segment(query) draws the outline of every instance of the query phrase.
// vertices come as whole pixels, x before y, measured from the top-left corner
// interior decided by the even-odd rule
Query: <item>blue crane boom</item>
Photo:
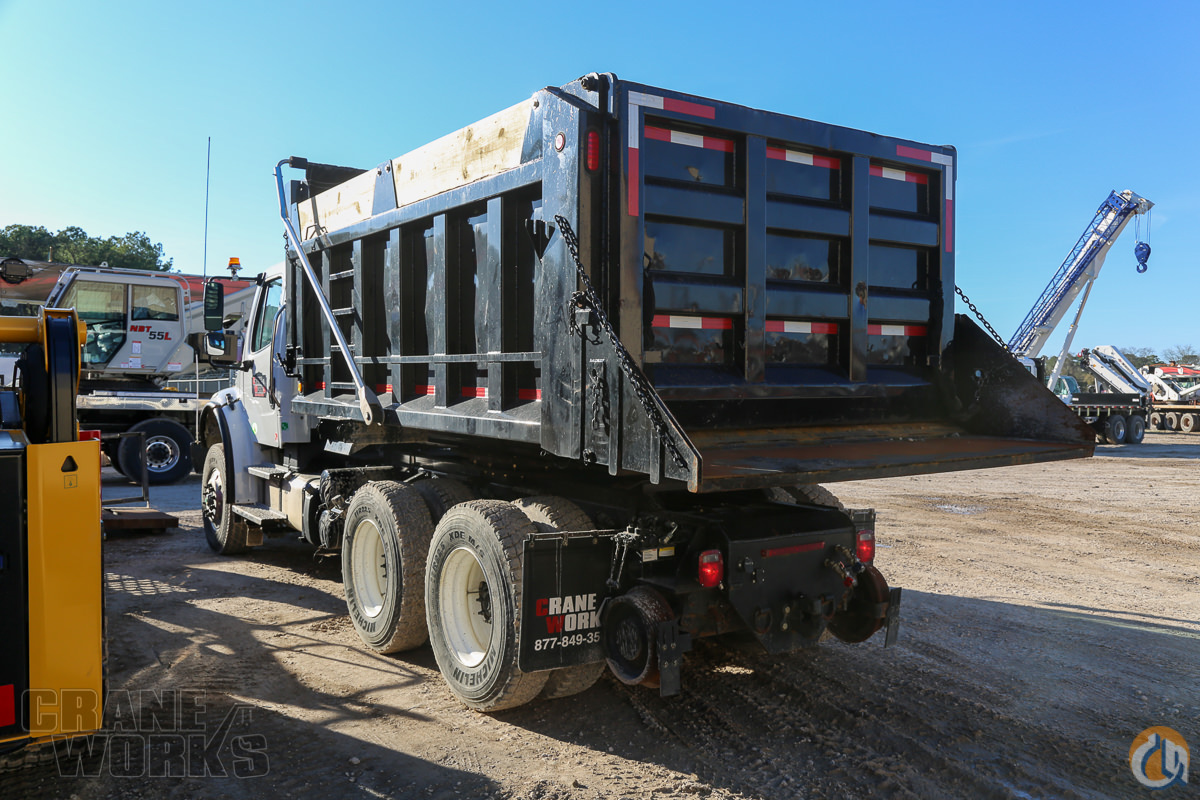
[[[1070,342],[1092,285],[1098,276],[1108,251],[1133,216],[1148,212],[1154,204],[1128,189],[1119,193],[1114,190],[1100,206],[1087,228],[1008,343],[1009,350],[1018,357],[1036,358],[1077,297],[1084,293],[1063,352],[1069,352]],[[1144,259],[1139,251],[1139,260],[1144,265]]]

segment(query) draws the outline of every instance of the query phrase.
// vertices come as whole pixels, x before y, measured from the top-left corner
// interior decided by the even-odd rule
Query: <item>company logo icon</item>
[[[1169,727],[1155,726],[1142,731],[1132,742],[1129,753],[1130,769],[1138,782],[1152,790],[1187,784],[1190,753],[1187,743],[1181,734]]]

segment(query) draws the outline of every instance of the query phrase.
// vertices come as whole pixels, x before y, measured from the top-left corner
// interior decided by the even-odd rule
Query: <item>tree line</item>
[[[90,266],[98,266],[104,262],[110,267],[164,272],[171,270],[173,259],[164,257],[162,243],[154,243],[144,232],[130,232],[122,236],[92,237],[79,227],[70,226],[53,233],[42,226],[11,224],[0,230],[0,259],[11,257],[31,260]]]

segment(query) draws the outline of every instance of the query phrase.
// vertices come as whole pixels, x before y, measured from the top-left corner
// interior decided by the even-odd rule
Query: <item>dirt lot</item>
[[[1153,725],[1171,726],[1200,747],[1200,437],[1151,433],[1142,446],[1101,446],[1094,460],[829,486],[849,506],[873,506],[879,511],[880,567],[892,584],[905,587],[902,636],[898,646],[829,644],[781,659],[700,643],[685,661],[684,696],[671,699],[606,678],[582,696],[486,716],[462,708],[445,690],[428,647],[390,658],[363,651],[347,619],[337,561],[317,561],[301,542],[277,538],[247,557],[221,558],[208,550],[199,523],[197,479],[152,492],[155,506],[179,513],[182,527],[163,535],[120,535],[105,542],[110,659],[110,735],[96,739],[97,755],[34,767],[4,777],[3,797],[183,797],[646,798],[697,795],[710,798],[879,797],[916,798],[1145,797],[1127,767],[1129,744],[1138,732]],[[126,491],[115,474],[106,478],[105,494]],[[62,767],[97,776],[60,778]]]

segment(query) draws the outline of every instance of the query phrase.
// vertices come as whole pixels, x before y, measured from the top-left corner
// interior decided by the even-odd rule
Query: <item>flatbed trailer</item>
[[[340,554],[350,616],[365,644],[386,653],[430,642],[451,692],[473,709],[494,710],[582,691],[608,666],[621,681],[681,691],[681,655],[698,636],[749,635],[774,654],[814,644],[826,633],[860,642],[884,628],[894,638],[900,597],[874,566],[874,511],[844,509],[819,483],[1086,457],[1095,445],[1090,429],[969,320],[954,313],[954,150],[767,112],[593,74],[554,88],[426,146],[365,171],[284,158],[275,171],[291,248],[286,266],[262,276],[235,387],[216,395],[203,412],[197,448],[206,454],[201,488],[206,532],[215,551],[241,552],[273,533],[296,532],[322,553]],[[302,179],[285,182],[284,167],[305,171]]]

